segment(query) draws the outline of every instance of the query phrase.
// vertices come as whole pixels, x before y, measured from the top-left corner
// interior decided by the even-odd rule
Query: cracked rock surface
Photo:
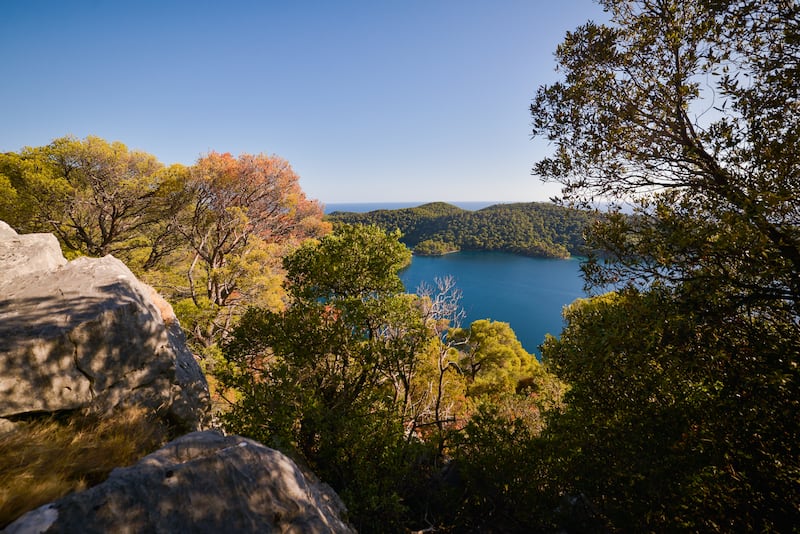
[[[124,406],[139,405],[152,409],[172,424],[189,431],[207,427],[209,398],[206,380],[194,358],[185,346],[182,332],[174,320],[166,324],[152,298],[153,290],[139,281],[123,263],[111,256],[100,258],[80,258],[66,263],[54,237],[49,234],[18,235],[0,220],[0,418],[14,418],[28,414],[88,408],[102,413]]]

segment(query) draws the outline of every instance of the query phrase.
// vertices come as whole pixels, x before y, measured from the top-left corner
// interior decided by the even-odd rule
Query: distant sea
[[[413,207],[428,203],[423,200],[418,202],[372,202],[350,203],[333,203],[325,204],[325,213],[328,214],[336,211],[345,212],[360,212],[360,213],[378,210],[384,210],[399,209]],[[503,203],[504,202],[480,201],[458,202],[447,202],[451,204],[467,210],[478,210],[491,205]]]

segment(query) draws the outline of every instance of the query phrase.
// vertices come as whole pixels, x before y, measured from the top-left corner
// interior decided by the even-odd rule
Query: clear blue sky
[[[555,81],[553,52],[565,33],[588,19],[603,20],[605,14],[590,0],[544,0],[204,1],[127,1],[3,0],[0,12],[0,55],[3,75],[0,84],[0,151],[16,151],[25,146],[41,146],[62,135],[94,135],[154,154],[163,162],[190,164],[207,151],[276,154],[290,161],[308,195],[328,203],[365,201],[544,201],[559,190],[530,175],[533,162],[548,149],[544,141],[531,141],[528,107],[538,85]]]

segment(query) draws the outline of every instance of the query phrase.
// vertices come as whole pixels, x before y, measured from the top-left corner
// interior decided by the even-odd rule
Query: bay
[[[457,286],[463,293],[461,304],[467,314],[463,327],[478,319],[490,319],[509,323],[525,349],[529,352],[540,355],[538,347],[543,341],[547,332],[558,337],[563,326],[562,308],[576,299],[586,296],[580,274],[580,262],[577,258],[567,260],[532,258],[497,252],[466,251],[437,257],[414,256],[411,265],[399,273],[408,292],[415,292],[422,281],[432,286],[436,277],[453,276]]]

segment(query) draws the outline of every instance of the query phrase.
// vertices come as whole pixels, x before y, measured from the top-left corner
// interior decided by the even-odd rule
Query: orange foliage
[[[323,209],[318,201],[307,199],[299,184],[299,178],[286,160],[276,156],[242,154],[237,158],[228,153],[212,152],[197,161],[192,170],[192,178],[200,193],[198,209],[212,211],[225,230],[233,230],[232,239],[239,235],[255,234],[267,242],[295,241],[310,237],[319,237],[331,231],[329,224],[322,222]]]

